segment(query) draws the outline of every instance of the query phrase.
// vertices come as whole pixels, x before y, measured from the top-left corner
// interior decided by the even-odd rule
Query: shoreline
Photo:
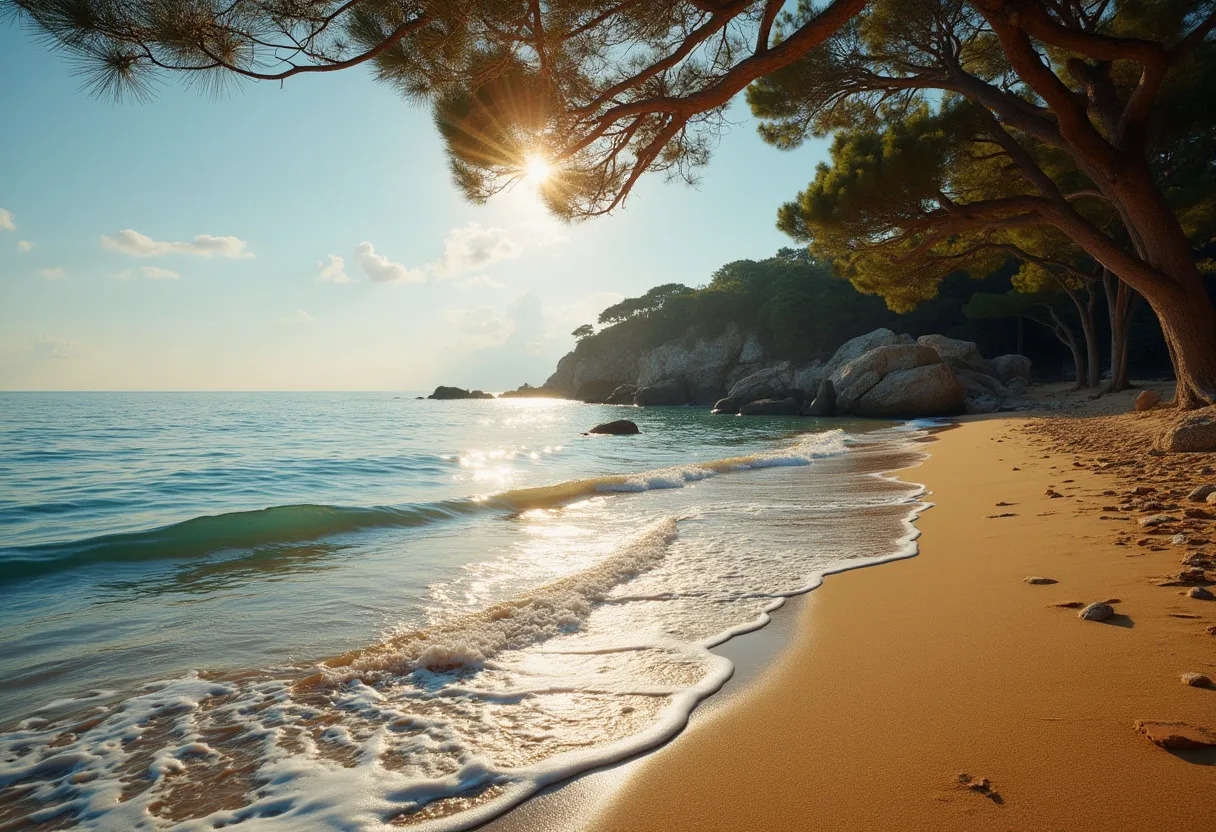
[[[1160,575],[1176,573],[1186,549],[1176,545],[1118,548],[1115,534],[1140,533],[1135,514],[1104,522],[1097,517],[1118,483],[1086,461],[1025,432],[1033,417],[973,419],[939,437],[917,473],[937,507],[919,518],[921,555],[839,576],[827,592],[812,592],[787,602],[780,617],[790,636],[762,669],[749,672],[697,709],[684,733],[648,754],[538,797],[485,829],[590,829],[614,832],[684,829],[855,829],[976,830],[1104,828],[1115,817],[1123,829],[1208,830],[1216,808],[1210,780],[1216,753],[1163,751],[1135,731],[1136,719],[1178,720],[1216,729],[1216,691],[1187,687],[1179,678],[1186,671],[1216,676],[1212,637],[1203,630],[1216,619],[1216,603],[1196,600],[1161,584]],[[1086,622],[1054,603],[1121,598],[1112,623]],[[1059,583],[1037,586],[1022,581],[1028,575],[1050,576]],[[1121,395],[1101,404],[1115,413],[1131,401]],[[1048,486],[1064,494],[1063,500],[1047,496]]]

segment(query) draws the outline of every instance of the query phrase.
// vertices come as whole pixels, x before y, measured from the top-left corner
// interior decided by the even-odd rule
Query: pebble
[[[1175,545],[1184,545],[1187,540],[1186,535],[1181,533],[1175,535],[1170,538],[1170,542]]]
[[[1212,681],[1208,676],[1198,673],[1191,672],[1182,674],[1181,679],[1183,683],[1189,686],[1203,688],[1208,688],[1212,686]]]
[[[1216,597],[1211,591],[1204,587],[1195,586],[1189,589],[1187,593],[1188,596],[1194,599],[1209,601],[1215,599]]]
[[[1057,580],[1049,577],[1039,576],[1028,576],[1023,579],[1026,583],[1033,585],[1048,585],[1057,583]]]
[[[1115,615],[1115,611],[1109,604],[1102,602],[1097,602],[1089,605],[1082,610],[1077,616],[1083,620],[1098,621],[1107,621]]]
[[[1188,501],[1195,502],[1205,502],[1209,495],[1216,493],[1216,484],[1210,483],[1198,486],[1191,491],[1187,496]]]
[[[1168,514],[1155,514],[1142,518],[1138,521],[1141,526],[1150,527],[1161,525],[1168,523],[1174,522],[1178,519]]]

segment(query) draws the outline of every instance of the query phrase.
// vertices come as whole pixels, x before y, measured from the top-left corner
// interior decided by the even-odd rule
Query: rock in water
[[[785,398],[790,392],[793,382],[793,371],[788,361],[778,365],[760,370],[737,381],[729,391],[728,398],[734,399],[741,405],[764,399]]]
[[[836,409],[836,394],[834,386],[830,379],[824,379],[820,383],[814,399],[807,408],[805,415],[815,417],[831,417],[835,415]]]
[[[634,403],[640,406],[663,406],[682,405],[688,402],[687,390],[683,382],[678,379],[673,379],[650,386],[638,389],[634,397]]]
[[[460,388],[444,386],[438,386],[435,390],[428,398],[438,400],[484,399],[491,399],[495,398],[492,394],[477,390],[472,391]]]
[[[1167,430],[1161,441],[1161,449],[1169,452],[1196,453],[1216,451],[1216,408],[1209,407],[1199,411],[1182,417]]]
[[[798,415],[799,407],[797,400],[792,397],[781,399],[763,399],[743,405],[739,408],[740,415]]]
[[[1096,602],[1089,605],[1078,613],[1078,617],[1084,620],[1095,621],[1105,621],[1111,619],[1115,614],[1113,607],[1105,602]]]
[[[633,421],[625,419],[620,419],[595,426],[588,433],[593,434],[618,435],[632,435],[641,433],[638,427]]]
[[[1162,748],[1172,750],[1196,750],[1216,747],[1216,734],[1206,729],[1181,722],[1141,721],[1136,721],[1136,729],[1156,745]]]
[[[714,414],[738,414],[739,410],[739,403],[737,399],[727,397],[719,400],[715,404],[711,412]]]
[[[1162,398],[1160,393],[1154,390],[1143,390],[1137,397],[1134,404],[1134,411],[1146,411],[1151,409],[1159,403]]]
[[[637,389],[636,385],[620,385],[609,395],[605,401],[606,404],[619,405],[629,405],[633,404]]]

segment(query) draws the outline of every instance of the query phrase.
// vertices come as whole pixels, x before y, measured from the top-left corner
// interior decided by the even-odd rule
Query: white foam
[[[651,748],[680,732],[697,702],[720,688],[734,668],[711,649],[731,637],[761,627],[788,597],[816,588],[830,574],[916,554],[915,517],[927,507],[923,488],[891,487],[890,494],[805,505],[783,476],[773,481],[789,501],[781,506],[737,489],[745,498],[705,503],[700,491],[666,497],[681,500],[688,534],[677,535],[677,517],[665,517],[573,573],[482,609],[393,637],[322,670],[322,683],[301,689],[292,679],[267,674],[218,683],[195,675],[154,685],[103,712],[104,719],[58,747],[50,747],[71,721],[63,712],[88,704],[88,697],[63,702],[0,738],[0,787],[22,780],[47,807],[27,817],[33,822],[67,810],[88,828],[209,830],[235,824],[250,830],[391,830],[393,818],[448,797],[466,802],[409,825],[424,832],[448,832],[480,825],[550,784]],[[151,807],[196,765],[230,765],[238,757],[229,743],[240,742],[245,754],[256,748],[256,789],[240,809],[224,809],[175,825],[159,818]],[[655,471],[607,484],[620,490],[677,489],[725,471],[804,465],[845,452],[851,437],[834,430],[767,454]],[[781,544],[767,529],[816,517],[848,527],[851,510],[903,512],[901,538],[880,553]],[[140,741],[156,744],[146,751],[146,789],[124,801],[124,779]]]

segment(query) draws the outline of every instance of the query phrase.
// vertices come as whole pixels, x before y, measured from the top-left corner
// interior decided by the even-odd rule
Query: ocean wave
[[[223,551],[308,542],[340,534],[378,528],[412,528],[484,513],[513,513],[535,509],[548,509],[598,495],[676,488],[723,473],[768,467],[810,464],[816,459],[844,452],[849,437],[844,431],[836,430],[806,436],[789,447],[768,452],[626,474],[616,474],[506,491],[481,497],[403,506],[358,507],[302,504],[202,516],[149,530],[105,535],[76,541],[0,549],[0,585],[90,565],[204,557]]]

